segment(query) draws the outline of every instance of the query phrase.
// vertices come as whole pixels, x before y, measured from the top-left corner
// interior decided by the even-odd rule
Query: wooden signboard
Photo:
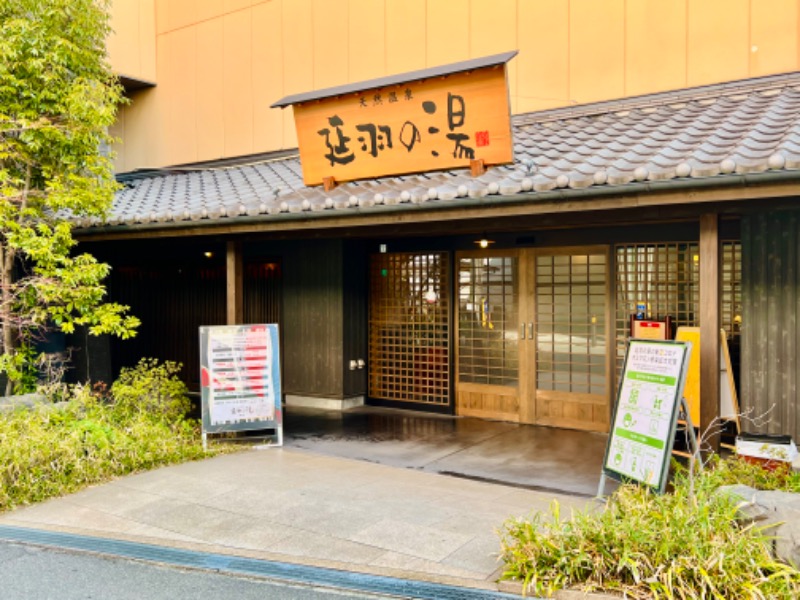
[[[487,165],[513,162],[510,111],[505,63],[471,71],[461,72],[298,103],[293,105],[305,185],[316,185],[331,177],[335,182],[470,166],[472,160],[481,160]]]
[[[630,340],[628,346],[617,395],[612,428],[608,440],[603,466],[603,473],[619,480],[637,481],[655,488],[663,493],[666,485],[671,455],[689,355],[694,353],[690,345],[682,342],[649,340]],[[604,482],[601,478],[601,495]]]
[[[677,329],[675,340],[691,342],[693,349],[686,380],[684,395],[689,406],[691,419],[695,426],[704,427],[709,424],[700,422],[701,407],[700,386],[700,331],[699,327],[682,326]],[[720,418],[724,420],[735,421],[739,429],[739,407],[737,393],[735,387],[729,350],[725,330],[720,329]]]

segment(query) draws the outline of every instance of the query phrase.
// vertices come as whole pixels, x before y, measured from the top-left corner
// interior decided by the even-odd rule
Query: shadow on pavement
[[[606,434],[492,421],[466,417],[456,417],[373,407],[360,407],[342,412],[293,407],[286,407],[284,421],[284,442],[287,447],[302,449],[322,454],[503,484],[530,489],[587,496],[596,494],[607,438]],[[613,482],[608,483],[606,493],[612,489]]]

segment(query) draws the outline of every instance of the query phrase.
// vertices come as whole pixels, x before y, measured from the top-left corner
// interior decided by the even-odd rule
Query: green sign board
[[[636,481],[664,491],[668,475],[670,454],[672,450],[685,377],[692,344],[684,342],[632,339],[628,345],[603,466],[604,473],[618,480]]]

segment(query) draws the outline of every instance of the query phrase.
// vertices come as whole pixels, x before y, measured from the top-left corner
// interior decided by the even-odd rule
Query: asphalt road
[[[359,599],[373,599],[395,597],[283,583],[271,580],[246,578],[203,571],[188,570],[148,563],[0,541],[0,599],[9,600],[179,600],[184,598],[194,600],[261,600],[273,598],[284,600]]]

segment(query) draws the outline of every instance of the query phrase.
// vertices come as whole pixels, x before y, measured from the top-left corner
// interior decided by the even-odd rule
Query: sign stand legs
[[[282,447],[283,443],[283,427],[281,423],[275,427],[273,435],[263,436],[269,442],[267,443],[254,446],[255,449],[261,449],[277,447]]]
[[[601,475],[598,488],[597,494],[595,499],[600,500],[604,499],[604,492],[606,481],[606,475],[604,471],[601,471]]]
[[[680,409],[681,413],[680,418],[685,424],[688,437],[690,454],[688,455],[682,454],[692,460],[697,460],[700,470],[702,470],[702,462],[699,458],[699,447],[693,423],[691,419],[688,403],[685,397],[682,397],[680,405]]]
[[[702,461],[698,460],[699,448],[697,438],[691,418],[687,401],[682,397],[680,403],[680,410],[679,417],[685,424],[689,445],[689,453],[678,452],[673,450],[673,454],[684,456],[693,461],[697,459],[700,471],[702,468]],[[602,500],[605,495],[606,475],[605,471],[601,469],[601,475],[595,499]]]

